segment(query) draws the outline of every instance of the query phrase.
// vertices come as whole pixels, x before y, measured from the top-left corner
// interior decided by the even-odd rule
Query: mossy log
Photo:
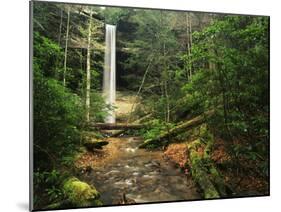
[[[68,179],[63,183],[63,188],[64,192],[67,197],[67,198],[71,204],[72,205],[76,207],[82,207],[93,206],[102,205],[102,203],[99,199],[100,195],[98,191],[92,186],[86,183],[81,181],[74,177],[72,177]]]
[[[203,157],[205,161],[208,161],[208,171],[210,174],[211,179],[212,181],[215,185],[221,196],[225,197],[227,195],[226,192],[226,187],[223,179],[213,163],[210,158],[210,154],[212,150],[214,143],[214,138],[213,134],[209,131],[206,124],[202,124],[200,127],[200,133],[201,139],[204,139],[205,143],[205,145]]]
[[[206,166],[205,166],[203,162],[202,157],[197,151],[197,147],[201,145],[200,140],[199,138],[188,145],[190,164],[191,162],[191,170],[192,176],[193,178],[200,187],[203,192],[204,198],[208,199],[211,198],[218,198],[220,197],[219,193],[212,182],[211,181],[208,174],[208,170]]]
[[[211,164],[209,168],[209,171],[211,179],[219,193],[221,197],[225,197],[227,196],[226,187],[222,177],[221,176],[218,171],[215,167],[214,164]]]
[[[161,134],[156,138],[152,139],[148,139],[144,141],[145,142],[138,147],[140,148],[145,148],[149,145],[160,141],[176,135],[184,130],[186,130],[197,126],[203,123],[207,117],[213,114],[214,113],[213,109],[212,111],[209,111],[202,115],[196,117],[190,120],[184,122],[178,125],[166,132]]]

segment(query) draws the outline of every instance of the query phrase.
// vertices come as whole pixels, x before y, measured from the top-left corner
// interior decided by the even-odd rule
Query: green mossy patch
[[[202,145],[199,138],[188,145],[190,162],[191,164],[191,172],[192,176],[195,181],[200,187],[203,193],[204,198],[208,199],[211,198],[219,198],[220,196],[218,192],[212,182],[209,178],[208,174],[208,170],[204,163],[204,161],[202,157],[197,151],[198,148]]]
[[[78,179],[74,177],[72,177],[65,181],[63,185],[63,189],[70,202],[75,206],[79,207],[94,206],[100,205],[102,204],[100,200],[98,199],[100,196],[99,192],[92,186],[86,183],[81,181]]]
[[[206,124],[202,124],[200,128],[200,137],[187,145],[191,170],[192,177],[200,187],[202,191],[204,198],[208,199],[211,198],[218,198],[221,196],[226,196],[226,188],[223,179],[218,171],[210,157],[210,153],[212,149],[214,141],[214,137],[213,136],[208,129]]]

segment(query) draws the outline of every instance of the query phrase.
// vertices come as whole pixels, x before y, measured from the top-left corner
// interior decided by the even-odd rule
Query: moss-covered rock
[[[71,203],[73,205],[78,207],[93,206],[100,205],[102,204],[100,200],[99,199],[100,194],[99,193],[94,187],[86,183],[81,181],[78,179],[74,177],[73,177],[66,180],[63,185],[63,189],[67,197]]]

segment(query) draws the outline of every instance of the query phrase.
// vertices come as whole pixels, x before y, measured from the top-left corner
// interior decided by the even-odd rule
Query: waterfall
[[[116,87],[116,78],[115,74],[116,68],[116,46],[115,42],[116,36],[116,26],[107,24],[106,27],[106,36],[105,59],[104,70],[103,79],[103,93],[105,100],[106,104],[113,106],[115,105]],[[115,112],[112,110],[105,119],[105,123],[115,123]]]

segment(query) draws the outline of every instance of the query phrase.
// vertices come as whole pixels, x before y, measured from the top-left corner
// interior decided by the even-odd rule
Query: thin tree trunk
[[[163,78],[164,84],[164,93],[166,101],[166,111],[165,120],[166,122],[170,122],[170,105],[169,100],[168,87],[167,83],[168,79],[168,75],[166,59],[166,43],[165,39],[167,39],[163,36],[164,32],[163,34],[164,29],[163,18],[162,10],[161,12],[161,20],[162,36],[161,36],[163,40],[163,56],[164,74],[164,80]]]
[[[151,64],[153,60],[153,57],[152,57],[148,65],[144,75],[140,86],[138,91],[136,95],[136,98],[131,108],[129,116],[127,122],[127,124],[130,122],[132,114],[133,111],[137,100],[137,96],[138,97],[140,93],[146,78],[146,76],[149,70]]]
[[[79,49],[81,50],[80,55],[80,69],[83,70],[83,48]]]
[[[62,25],[63,11],[61,7],[60,12],[60,23],[59,30],[58,43],[59,47],[61,44],[61,39]]]
[[[63,85],[66,86],[66,76],[67,60],[67,55],[68,45],[69,35],[69,31],[70,15],[70,7],[68,7],[67,14],[67,24],[66,35],[65,46],[64,61],[64,66],[63,81]]]
[[[192,49],[193,40],[192,42],[192,23],[191,14],[189,14],[189,27],[190,41],[190,45]]]
[[[90,91],[91,87],[90,86],[91,82],[90,65],[90,56],[91,48],[90,50],[91,38],[91,34],[92,16],[92,10],[90,10],[90,14],[88,30],[88,37],[87,54],[87,66],[86,83],[86,119],[88,123],[90,119]]]
[[[164,69],[165,73],[164,86],[166,101],[166,108],[167,112],[165,113],[167,113],[166,122],[170,122],[170,104],[169,100],[168,87],[167,82],[168,78],[168,74],[166,62],[166,45],[164,41],[163,47],[164,61]]]
[[[189,59],[188,64],[189,76],[190,81],[192,77],[192,64],[190,60],[191,60],[192,52],[192,27],[191,16],[189,13],[187,16],[186,14],[187,21],[186,25],[187,23],[188,39],[188,57]]]
[[[189,24],[188,17],[188,13],[185,14],[186,22],[186,35],[187,49],[187,53],[189,57],[190,55],[190,47],[189,32],[189,26],[188,22]],[[187,78],[190,79],[189,63],[189,60],[188,63],[186,65]]]

